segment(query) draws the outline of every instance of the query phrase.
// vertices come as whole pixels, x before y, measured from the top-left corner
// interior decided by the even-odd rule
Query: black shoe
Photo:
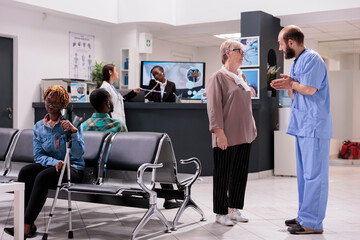
[[[288,231],[292,234],[322,234],[323,232],[322,228],[321,230],[315,230],[304,227],[300,225],[294,225],[290,227],[289,226]]]
[[[35,236],[37,231],[37,226],[36,228],[35,224],[32,224],[28,233],[24,235],[24,239],[29,238],[31,238]]]
[[[37,227],[33,224],[32,224],[28,233],[26,234],[24,234],[24,239],[29,238],[31,238],[35,236],[37,229]],[[12,228],[4,228],[4,232],[5,232],[10,235],[13,236],[14,236],[14,227],[10,227]]]
[[[296,219],[295,217],[294,219],[286,220],[285,221],[285,225],[288,226],[299,225],[299,223]]]
[[[165,200],[164,204],[163,205],[164,208],[167,209],[179,208],[182,204],[182,202],[180,201],[175,200],[171,199],[172,200]]]
[[[4,228],[4,232],[12,236],[14,236],[14,227],[10,227],[12,228]]]

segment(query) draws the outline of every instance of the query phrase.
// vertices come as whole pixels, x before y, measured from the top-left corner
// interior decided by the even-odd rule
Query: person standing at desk
[[[155,79],[150,80],[149,87],[150,90],[155,90],[159,92],[150,92],[148,96],[148,100],[150,101],[159,102],[175,102],[176,100],[176,88],[175,83],[170,81],[165,78],[164,70],[161,66],[157,65],[152,68],[150,72],[154,77]]]
[[[170,81],[165,78],[164,70],[162,66],[157,65],[152,68],[150,72],[154,77],[155,79],[150,80],[149,89],[157,91],[158,92],[148,92],[148,100],[156,102],[176,102],[176,88],[175,83]],[[181,206],[182,202],[166,197],[163,205],[165,209],[177,208]],[[162,189],[173,189],[173,186],[169,184],[161,184]]]
[[[288,231],[292,234],[318,234],[323,232],[323,220],[325,216],[328,196],[329,160],[330,139],[332,138],[332,119],[330,109],[330,103],[329,84],[326,66],[323,60],[319,54],[304,45],[304,34],[298,26],[290,25],[282,29],[278,35],[279,51],[283,52],[286,59],[295,58],[291,68],[290,75],[280,74],[283,79],[277,79],[272,81],[271,86],[277,90],[288,90],[289,95],[293,100],[291,106],[291,110],[289,124],[286,133],[295,136],[296,140],[296,158],[298,189],[299,208],[296,218],[285,221],[285,225],[289,226]]]
[[[136,88],[124,96],[122,96],[115,86],[113,84],[116,79],[118,79],[118,73],[116,69],[116,66],[112,64],[108,64],[103,67],[102,74],[102,82],[100,88],[103,88],[109,92],[111,96],[114,107],[112,115],[112,117],[119,120],[125,124],[126,124],[125,118],[124,103],[124,102],[128,101],[134,97],[141,91],[140,88]]]

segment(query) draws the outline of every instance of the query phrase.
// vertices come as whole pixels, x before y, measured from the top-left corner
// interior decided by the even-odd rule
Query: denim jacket
[[[56,123],[52,129],[48,123],[48,115],[46,115],[44,119],[41,120],[36,123],[33,129],[34,136],[33,141],[33,147],[34,161],[40,164],[45,167],[56,166],[59,161],[63,161],[65,159],[66,149],[66,135],[64,130],[61,126],[61,120],[64,120],[61,115]],[[71,166],[79,170],[83,170],[85,166],[83,156],[85,148],[83,137],[83,131],[81,126],[80,126],[77,133],[73,133],[71,136],[72,140],[72,144],[70,152],[70,160]]]

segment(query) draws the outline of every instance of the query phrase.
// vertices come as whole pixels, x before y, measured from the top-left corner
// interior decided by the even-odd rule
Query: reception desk
[[[193,157],[199,158],[202,163],[202,176],[211,176],[213,173],[213,161],[211,143],[211,135],[209,131],[209,126],[206,107],[206,104],[196,103],[151,103],[127,102],[125,105],[126,123],[129,131],[140,131],[163,132],[168,134],[172,140],[173,146],[177,160]],[[257,113],[260,109],[260,105],[253,104],[253,110],[258,129],[258,136],[252,146],[249,172],[257,172],[265,170],[273,169],[273,146],[271,128],[266,134],[263,130],[260,134],[259,127],[262,129],[261,124],[258,124]],[[73,106],[73,111],[78,115],[85,113],[85,117],[89,118],[93,112],[93,109],[89,103],[70,103],[69,106]],[[35,110],[35,122],[41,119],[47,114],[43,103],[32,103]],[[179,171],[184,172],[188,172],[193,171],[192,166],[178,164]],[[260,152],[260,143],[263,145]],[[271,144],[271,149],[270,151],[268,145]]]

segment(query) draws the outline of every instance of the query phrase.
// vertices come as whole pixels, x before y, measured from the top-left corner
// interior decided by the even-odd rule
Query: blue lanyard
[[[120,93],[116,87],[112,84],[111,85],[115,90],[116,92],[120,94]]]

